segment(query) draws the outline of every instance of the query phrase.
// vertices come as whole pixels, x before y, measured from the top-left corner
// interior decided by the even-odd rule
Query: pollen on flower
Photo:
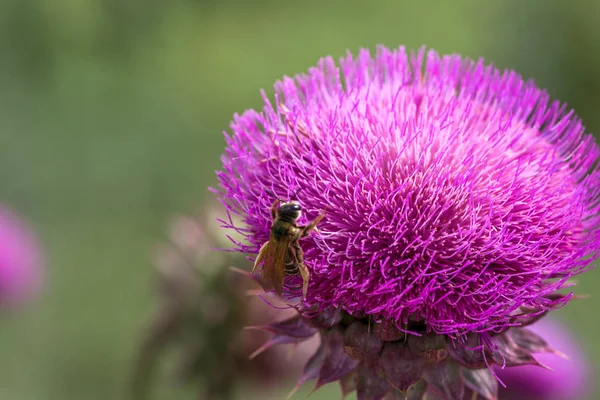
[[[272,221],[269,209],[275,197],[286,199],[295,193],[305,212],[301,222],[312,220],[327,206],[326,216],[319,224],[319,232],[300,241],[311,276],[304,307],[321,311],[338,307],[355,317],[369,316],[378,322],[389,321],[402,331],[413,320],[423,321],[427,330],[459,338],[470,332],[499,332],[514,324],[523,309],[543,311],[563,305],[569,298],[548,296],[566,285],[569,278],[588,269],[600,250],[599,219],[600,195],[599,149],[578,118],[566,106],[551,101],[548,94],[512,71],[501,71],[481,61],[475,62],[456,55],[441,56],[433,51],[408,54],[403,47],[393,51],[380,47],[374,57],[365,49],[356,58],[349,54],[336,64],[332,58],[324,58],[306,74],[277,81],[273,101],[264,96],[264,107],[261,111],[249,110],[233,119],[220,173],[220,196],[230,216],[242,216],[242,224],[224,219],[223,226],[243,235],[246,240],[234,242],[238,251],[256,254],[268,237]]]

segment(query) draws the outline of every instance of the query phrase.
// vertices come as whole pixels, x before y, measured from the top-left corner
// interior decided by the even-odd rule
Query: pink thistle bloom
[[[29,300],[38,293],[41,287],[43,271],[41,252],[37,241],[33,233],[21,220],[16,214],[5,208],[0,208],[0,307],[7,308],[13,308]]]
[[[303,320],[315,319],[324,336],[324,362],[314,362],[307,376],[318,378],[317,386],[347,377],[347,388],[357,388],[360,398],[382,398],[395,388],[403,392],[423,381],[446,399],[461,399],[466,390],[474,390],[486,398],[494,399],[496,388],[486,373],[472,372],[494,363],[509,366],[538,363],[531,353],[552,350],[540,337],[524,327],[546,312],[566,304],[573,294],[557,295],[569,278],[590,268],[600,249],[599,223],[600,195],[599,148],[574,113],[518,74],[454,55],[442,56],[433,51],[408,54],[402,47],[394,51],[380,46],[374,58],[364,49],[356,58],[349,54],[337,64],[328,56],[306,74],[276,82],[274,103],[265,96],[262,111],[249,110],[234,117],[218,177],[221,188],[217,190],[231,217],[222,224],[246,238],[234,241],[238,251],[255,254],[269,238],[272,221],[269,209],[275,198],[298,200],[304,212],[300,225],[314,218],[327,206],[326,216],[318,225],[320,231],[300,240],[311,277],[307,297],[297,307]],[[286,277],[287,299],[297,295],[297,275]],[[395,369],[400,359],[412,370],[410,375]],[[375,322],[378,339],[365,330]],[[295,334],[288,325],[277,332],[282,335]],[[425,393],[426,385],[420,383],[416,391]],[[242,217],[242,224],[234,222],[232,216]],[[354,361],[341,361],[345,353]]]

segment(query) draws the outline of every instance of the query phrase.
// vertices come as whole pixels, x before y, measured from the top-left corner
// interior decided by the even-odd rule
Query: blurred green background
[[[49,287],[35,310],[0,321],[0,400],[100,400],[124,398],[140,331],[152,308],[152,270],[148,255],[155,242],[161,240],[170,214],[192,211],[207,198],[207,186],[214,183],[223,144],[222,131],[228,127],[233,113],[260,106],[259,88],[270,89],[275,79],[304,71],[324,55],[342,56],[346,51],[382,44],[415,48],[423,44],[445,53],[453,52],[494,62],[498,67],[515,69],[576,109],[591,132],[600,132],[600,8],[597,1],[408,1],[367,1],[182,0],[3,0],[0,4],[0,200],[19,210],[37,229],[45,245],[49,264]],[[592,360],[600,359],[597,310],[600,297],[574,302],[558,314],[578,332]],[[164,383],[154,398],[191,399],[193,387],[175,388]],[[577,292],[594,294],[600,279],[600,271],[593,271],[581,279]],[[338,388],[334,384],[312,398],[339,398]]]

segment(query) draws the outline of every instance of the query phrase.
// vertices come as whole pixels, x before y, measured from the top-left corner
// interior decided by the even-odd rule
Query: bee
[[[301,217],[302,207],[297,201],[285,202],[276,199],[271,208],[271,216],[273,221],[270,231],[270,238],[260,249],[254,264],[253,273],[262,262],[262,279],[263,285],[266,290],[274,289],[281,296],[285,276],[301,274],[303,281],[302,297],[306,297],[310,275],[307,267],[304,263],[304,257],[303,252],[298,242],[300,238],[306,237],[311,231],[316,229],[316,225],[325,216],[325,209],[315,220],[304,226],[297,225],[297,220]]]

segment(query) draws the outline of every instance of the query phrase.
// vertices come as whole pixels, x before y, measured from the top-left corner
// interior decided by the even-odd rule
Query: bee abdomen
[[[284,271],[285,275],[295,275],[299,274],[299,269],[298,265],[293,258],[288,258],[286,261]]]

